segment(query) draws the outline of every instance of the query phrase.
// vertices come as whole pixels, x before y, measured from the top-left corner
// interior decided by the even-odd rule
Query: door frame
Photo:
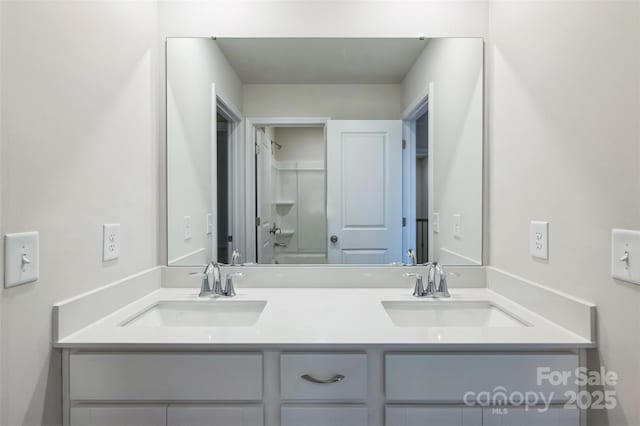
[[[255,172],[256,168],[256,149],[255,130],[259,127],[322,127],[324,131],[325,145],[326,143],[326,124],[330,117],[246,117],[244,130],[245,138],[244,150],[243,154],[244,158],[244,173],[242,177],[243,183],[245,189],[244,200],[244,251],[241,252],[245,262],[256,262],[256,204],[255,197],[256,187],[255,182],[256,176]]]
[[[405,110],[402,116],[403,124],[403,137],[407,147],[403,151],[403,215],[408,223],[403,232],[403,252],[407,252],[410,247],[417,254],[416,221],[416,166],[415,162],[416,154],[416,120],[426,112],[427,113],[428,131],[427,165],[428,171],[428,192],[427,196],[428,210],[428,260],[432,262],[434,251],[434,240],[432,223],[434,192],[433,182],[434,174],[433,160],[434,140],[434,82],[429,82],[428,86],[423,90]]]
[[[233,240],[232,247],[242,253],[244,244],[244,222],[242,217],[234,212],[241,212],[243,208],[242,188],[244,187],[244,166],[242,160],[244,147],[243,141],[243,116],[239,109],[222,93],[216,90],[215,84],[212,83],[211,109],[212,153],[212,164],[217,164],[217,115],[218,111],[228,122],[228,141],[230,149],[228,151],[228,163],[232,170],[229,177],[229,186],[228,215],[229,227]],[[215,234],[217,239],[217,176],[211,173],[211,211]],[[211,238],[212,253],[217,252],[217,242]]]

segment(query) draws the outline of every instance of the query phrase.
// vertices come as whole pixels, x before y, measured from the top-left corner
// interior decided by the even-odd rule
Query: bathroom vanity
[[[63,350],[65,426],[141,425],[309,426],[536,425],[578,426],[585,420],[582,411],[563,407],[581,389],[571,381],[563,385],[538,380],[537,367],[568,373],[585,364],[584,349],[594,346],[594,307],[488,268],[465,268],[459,277],[451,280],[451,299],[413,298],[411,281],[399,272],[422,268],[374,267],[244,267],[235,298],[199,298],[197,278],[186,278],[189,268],[157,268],[55,306],[55,345]],[[526,407],[511,395],[528,392],[544,395],[537,406]]]
[[[54,345],[63,351],[64,426],[576,426],[585,424],[585,412],[573,407],[582,390],[574,380],[554,381],[585,365],[585,350],[594,346],[595,306],[483,265],[483,103],[483,42],[479,39],[280,39],[168,38],[166,43],[167,161],[167,264],[54,306]],[[427,262],[463,266],[446,268],[451,298],[414,297],[414,274],[427,275],[426,267],[408,265]],[[218,293],[228,274],[242,272],[234,297],[201,297],[211,284],[199,282],[203,265],[236,262],[236,249],[251,266],[223,267],[214,286]],[[546,234],[540,233],[532,246],[539,258],[546,249]],[[426,293],[435,291],[431,278]]]

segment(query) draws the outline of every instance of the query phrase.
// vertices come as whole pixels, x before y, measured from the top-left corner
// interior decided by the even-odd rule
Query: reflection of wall
[[[447,263],[461,264],[481,262],[482,238],[482,147],[483,129],[482,70],[483,42],[479,39],[434,39],[429,42],[403,82],[405,108],[415,100],[417,94],[424,93],[430,82],[434,82],[434,130],[433,150],[431,154],[433,167],[433,204],[432,209],[440,215],[440,232],[434,235],[434,259]],[[462,230],[460,239],[453,235],[453,214],[461,214]]]
[[[279,181],[277,195],[277,200],[284,202],[276,208],[278,226],[282,228],[283,232],[277,239],[288,246],[278,249],[278,253],[326,254],[326,194],[324,129],[319,127],[313,128],[276,128],[274,138],[283,147],[274,153],[279,172]]]
[[[298,117],[302,116],[329,117],[333,119],[400,119],[402,112],[402,87],[398,84],[248,84],[243,87],[244,112],[246,116],[266,116],[270,117],[287,116]]]
[[[211,111],[211,84],[215,82],[217,94],[221,93],[236,105],[241,105],[241,82],[213,41],[209,39],[180,39],[167,39],[167,117],[168,217],[168,254],[170,264],[202,264],[211,258],[211,236],[206,233],[206,217],[211,211],[211,148],[212,144],[211,125],[217,114]],[[184,237],[185,216],[191,216],[192,238],[186,241]]]

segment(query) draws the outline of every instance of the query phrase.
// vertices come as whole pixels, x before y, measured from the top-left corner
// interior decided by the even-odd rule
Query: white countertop
[[[381,301],[409,301],[413,303],[434,303],[434,299],[412,297],[410,288],[239,288],[235,298],[198,298],[196,289],[160,288],[101,319],[54,343],[55,347],[92,349],[98,348],[125,349],[219,349],[252,346],[259,347],[388,345],[438,349],[475,350],[505,350],[564,349],[594,347],[594,343],[570,331],[486,288],[459,288],[451,290],[452,299],[435,299],[443,304],[452,301],[488,301],[515,316],[529,325],[525,327],[417,327],[395,326],[383,307]],[[151,327],[119,326],[134,315],[159,302],[166,301],[196,301],[200,303],[224,303],[231,301],[267,301],[266,306],[255,324],[250,326]]]

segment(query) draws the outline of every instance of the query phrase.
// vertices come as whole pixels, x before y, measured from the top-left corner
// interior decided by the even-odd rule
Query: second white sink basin
[[[165,301],[154,304],[121,324],[121,326],[172,327],[218,327],[241,326],[250,326],[255,324],[265,307],[266,301],[227,301],[212,300],[195,302],[187,301]]]
[[[385,301],[381,303],[395,326],[418,327],[524,327],[528,325],[490,302],[478,301],[461,302],[447,301],[417,301],[413,302]]]

